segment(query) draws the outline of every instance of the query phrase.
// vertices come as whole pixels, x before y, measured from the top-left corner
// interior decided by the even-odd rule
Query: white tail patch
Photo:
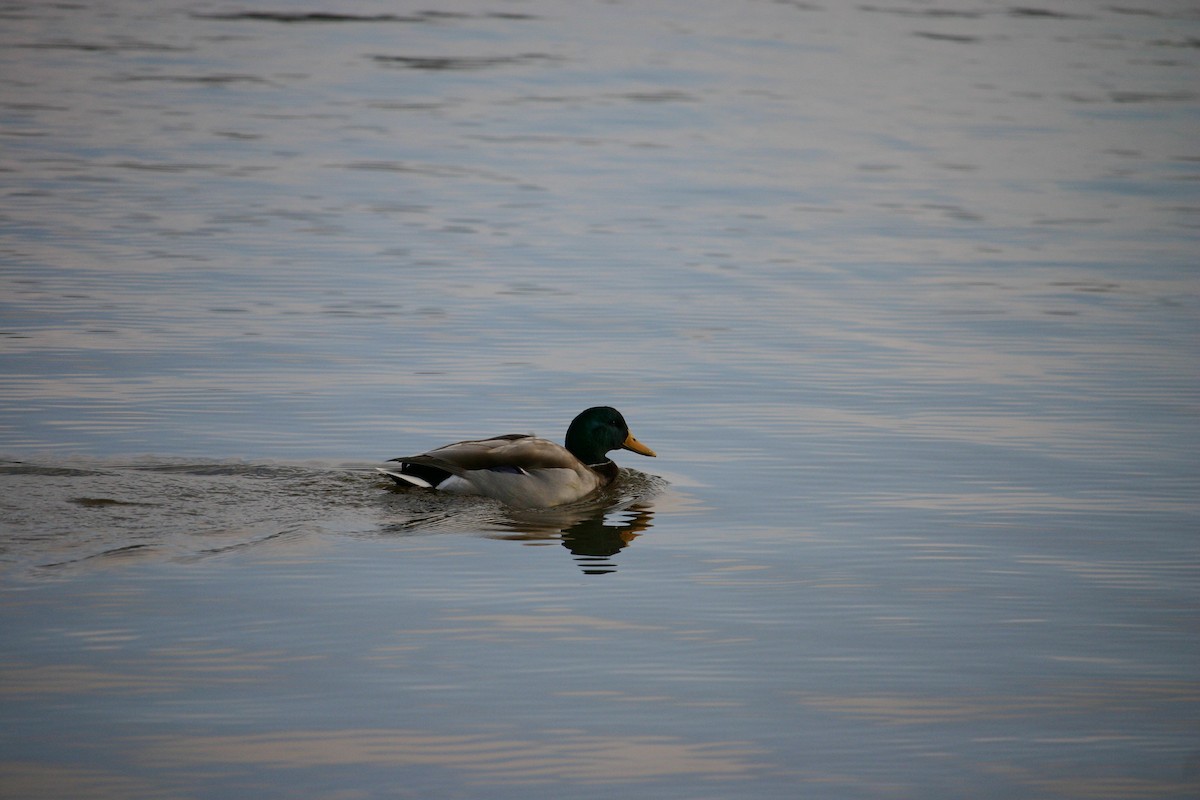
[[[414,487],[430,489],[434,488],[431,484],[424,480],[415,476],[409,475],[396,471],[383,468],[376,468],[378,472],[388,476],[398,481],[405,483]]]

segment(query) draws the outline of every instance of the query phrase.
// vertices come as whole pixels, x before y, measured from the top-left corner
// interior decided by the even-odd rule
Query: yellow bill
[[[629,433],[621,446],[624,449],[629,450],[642,455],[652,457],[656,457],[656,453],[650,448],[640,442],[630,433]]]

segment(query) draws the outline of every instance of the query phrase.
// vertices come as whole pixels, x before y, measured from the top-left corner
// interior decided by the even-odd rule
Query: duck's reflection
[[[395,519],[382,529],[391,534],[416,535],[438,531],[456,531],[475,533],[491,538],[538,544],[561,543],[573,556],[583,572],[590,575],[608,574],[617,570],[615,556],[652,526],[654,497],[666,483],[660,479],[630,470],[622,472],[620,482],[609,490],[575,504],[541,509],[513,509],[479,498],[437,494],[424,490],[398,489],[394,487],[384,496]]]
[[[557,539],[571,552],[584,574],[595,575],[615,572],[618,566],[612,558],[652,526],[653,512],[649,506],[633,504],[627,507],[612,509],[581,508],[535,512],[510,512],[510,523],[515,532],[508,534],[500,534],[497,538],[529,541]]]

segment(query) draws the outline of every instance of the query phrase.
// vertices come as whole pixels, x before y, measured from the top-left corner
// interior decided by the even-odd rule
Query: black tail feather
[[[404,475],[410,475],[422,481],[435,488],[452,475],[449,471],[432,466],[400,461],[399,469],[393,470]],[[402,478],[388,472],[389,476],[400,485],[409,486],[413,485],[406,482]]]

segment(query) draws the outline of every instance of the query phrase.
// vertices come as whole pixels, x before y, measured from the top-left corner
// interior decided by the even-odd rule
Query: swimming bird
[[[654,458],[657,454],[632,435],[622,415],[614,408],[601,406],[587,409],[574,418],[566,433],[565,446],[528,434],[508,434],[485,439],[451,443],[422,454],[391,459],[401,465],[395,469],[378,468],[400,485],[434,489],[451,493],[484,495],[516,508],[556,506],[576,501],[615,481],[620,468],[606,456],[610,450],[623,449]]]

